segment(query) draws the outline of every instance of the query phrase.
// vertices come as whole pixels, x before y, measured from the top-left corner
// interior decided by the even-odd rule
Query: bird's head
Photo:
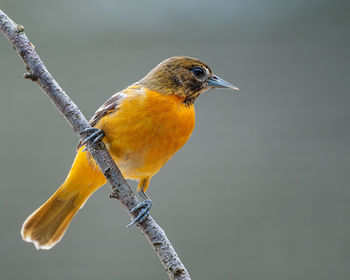
[[[225,88],[235,90],[239,90],[237,87],[216,76],[206,64],[195,58],[180,56],[176,56],[163,61],[152,70],[141,80],[138,83],[146,87],[147,89],[159,92],[163,94],[173,94],[181,97],[184,99],[184,103],[189,105],[194,103],[195,99],[202,93],[213,88]]]

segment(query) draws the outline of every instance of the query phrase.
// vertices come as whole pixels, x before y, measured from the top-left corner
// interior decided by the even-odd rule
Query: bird
[[[195,114],[194,101],[203,93],[214,88],[224,88],[239,91],[237,87],[214,74],[207,64],[195,58],[184,56],[176,56],[164,60],[148,73],[145,77],[110,97],[95,113],[90,120],[91,128],[86,132],[88,136],[79,143],[76,155],[70,170],[64,182],[50,198],[27,218],[23,224],[21,234],[24,241],[33,243],[37,249],[50,249],[61,240],[74,216],[96,190],[106,183],[106,179],[85,147],[86,142],[91,139],[95,142],[102,140],[125,178],[138,181],[137,192],[143,200],[130,211],[140,214],[128,225],[143,222],[149,214],[153,202],[145,193],[150,183],[150,180],[183,145],[188,141],[195,126]]]

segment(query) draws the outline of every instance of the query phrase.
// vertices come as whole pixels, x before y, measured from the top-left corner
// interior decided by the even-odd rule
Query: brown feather
[[[122,99],[123,95],[122,93],[118,92],[112,96],[102,105],[100,107],[94,114],[90,120],[89,122],[92,127],[94,127],[99,120],[108,114],[109,114],[117,110],[119,101]],[[80,140],[78,144],[77,149],[79,149],[82,145],[82,141]]]

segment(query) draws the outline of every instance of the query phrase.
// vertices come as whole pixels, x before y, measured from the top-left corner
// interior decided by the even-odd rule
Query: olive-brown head
[[[152,70],[142,79],[138,83],[150,90],[159,92],[163,94],[174,94],[184,98],[184,103],[189,105],[194,103],[195,99],[202,93],[213,88],[226,88],[234,90],[239,90],[238,88],[215,75],[207,65],[198,59],[184,56],[176,56],[163,61]]]

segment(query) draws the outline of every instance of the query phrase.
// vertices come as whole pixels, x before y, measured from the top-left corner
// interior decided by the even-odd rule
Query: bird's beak
[[[208,78],[208,81],[209,85],[215,88],[225,88],[235,90],[239,90],[239,88],[230,83],[215,75],[211,76],[213,77]]]

